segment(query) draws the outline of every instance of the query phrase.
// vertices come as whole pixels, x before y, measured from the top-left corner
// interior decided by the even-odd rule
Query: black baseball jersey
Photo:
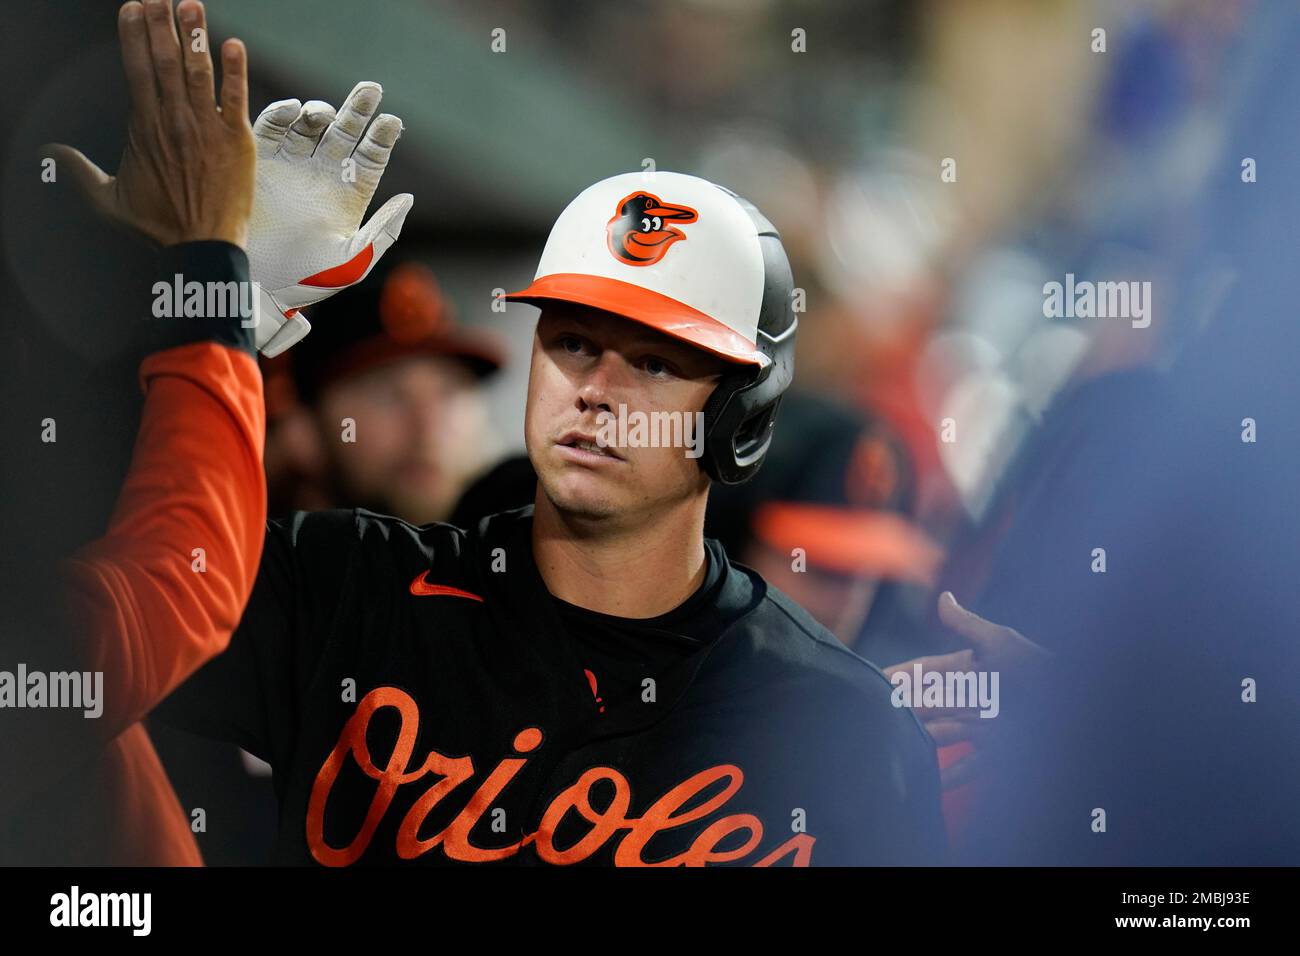
[[[697,593],[675,611],[649,621],[619,619],[568,605],[550,595],[532,559],[532,506],[487,517],[470,531],[439,522],[421,527],[364,510],[303,513],[269,523],[254,592],[227,650],[195,673],[154,714],[192,732],[229,740],[271,763],[279,806],[279,834],[274,858],[279,864],[523,864],[702,865],[908,864],[941,862],[946,848],[933,743],[910,710],[893,707],[887,680],[752,570],[730,562],[718,542],[708,540],[709,572]]]

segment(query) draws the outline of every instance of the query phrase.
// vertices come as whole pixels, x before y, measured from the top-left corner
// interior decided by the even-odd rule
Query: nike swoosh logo
[[[427,571],[420,574],[411,582],[409,590],[412,595],[419,596],[445,596],[465,598],[485,603],[482,597],[467,591],[447,585],[434,584],[427,582]]]

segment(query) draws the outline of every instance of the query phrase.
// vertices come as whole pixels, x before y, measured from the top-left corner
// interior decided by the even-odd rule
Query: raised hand
[[[68,170],[97,212],[164,245],[200,240],[222,240],[246,247],[253,199],[256,151],[247,111],[247,56],[242,41],[228,38],[222,46],[221,106],[215,100],[214,71],[207,45],[204,6],[197,0],[182,0],[177,9],[185,42],[178,39],[170,0],[132,0],[121,7],[118,16],[119,41],[131,98],[127,143],[116,176],[109,175],[78,150],[60,143],[44,148],[60,168]],[[193,31],[200,30],[203,42],[198,42]]]
[[[942,674],[953,672],[996,671],[1004,681],[1020,688],[1037,685],[1038,692],[1042,692],[1042,683],[1050,678],[1047,665],[1052,656],[1048,652],[1013,629],[987,620],[959,605],[951,592],[945,591],[938,599],[938,614],[945,626],[964,637],[971,645],[965,649],[943,655],[919,658],[885,668],[882,672],[892,681],[898,672],[911,674],[919,663],[922,675],[932,671]],[[939,747],[965,742],[973,744],[976,749],[942,771],[941,778],[945,789],[957,787],[971,780],[986,761],[986,749],[997,743],[1002,728],[998,720],[983,720],[977,707],[933,706],[913,706],[916,714]]]
[[[362,81],[356,85],[337,113],[327,102],[290,99],[271,104],[258,117],[253,126],[257,147],[257,177],[249,241],[250,272],[263,291],[256,343],[265,355],[274,355],[292,345],[311,328],[298,310],[361,280],[397,238],[414,199],[409,193],[392,197],[362,228],[361,220],[375,192],[402,129],[401,120],[390,114],[375,115],[383,92],[378,83]]]

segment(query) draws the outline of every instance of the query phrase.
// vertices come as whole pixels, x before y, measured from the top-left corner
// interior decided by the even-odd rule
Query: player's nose
[[[407,422],[413,440],[419,442],[440,439],[445,433],[447,410],[443,402],[424,400],[409,403],[407,410]]]
[[[617,397],[627,370],[626,363],[621,355],[612,349],[606,349],[601,354],[599,360],[589,366],[579,381],[575,403],[580,411],[591,410],[616,412]]]
[[[575,403],[579,411],[584,412],[589,410],[613,412],[610,399],[605,391],[595,384],[589,382],[584,384],[579,388]]]

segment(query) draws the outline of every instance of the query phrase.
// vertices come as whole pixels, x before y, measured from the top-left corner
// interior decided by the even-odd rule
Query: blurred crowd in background
[[[844,642],[881,667],[960,647],[935,619],[935,596],[945,588],[986,617],[1018,629],[1063,661],[1051,713],[1025,721],[995,768],[948,786],[945,810],[959,861],[1025,863],[1261,863],[1297,861],[1297,486],[1300,481],[1295,297],[1299,190],[1300,10],[1289,2],[1013,0],[569,2],[210,2],[212,31],[249,45],[255,105],[289,97],[339,102],[357,79],[377,80],[406,127],[374,206],[398,191],[416,195],[399,245],[364,284],[306,312],[314,330],[301,345],[265,363],[271,512],[361,505],[414,521],[466,521],[532,501],[532,477],[522,456],[523,400],[535,311],[495,299],[530,280],[551,220],[588,183],[649,164],[718,181],[755,203],[780,229],[803,299],[794,390],[781,409],[772,454],[753,484],[712,490],[708,533],[811,611]],[[24,136],[73,142],[102,163],[120,149],[121,82],[109,14],[80,2],[85,31],[63,36],[69,13],[35,24],[26,101],[6,159],[6,231],[6,315],[28,317],[19,351],[78,384],[66,402],[101,402],[104,427],[59,455],[82,480],[74,502],[49,492],[15,511],[12,540],[56,551],[101,529],[130,449],[132,394],[123,308],[106,293],[147,272],[145,251],[111,246],[67,212],[32,211]],[[264,860],[275,832],[270,783],[251,757],[152,727],[185,806],[229,801],[200,842],[209,864]],[[1150,322],[1044,316],[1045,283],[1086,280],[1150,282]],[[1108,807],[1109,840],[1088,827],[1093,808]],[[947,767],[976,751],[970,743],[940,751]],[[1241,703],[1241,679],[1259,681],[1258,703]]]

